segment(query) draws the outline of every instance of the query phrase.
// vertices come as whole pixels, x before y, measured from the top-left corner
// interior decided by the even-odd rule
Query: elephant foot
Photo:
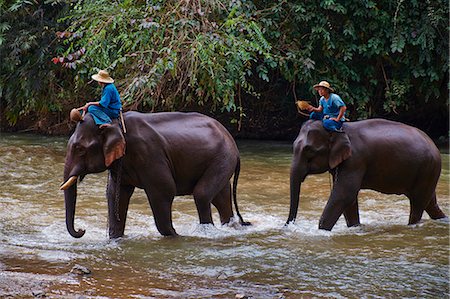
[[[173,234],[168,234],[166,235],[162,234],[164,238],[175,238],[179,236],[176,232]]]
[[[109,239],[116,239],[120,238],[124,236],[124,227],[115,227],[110,225],[109,230]]]
[[[110,234],[109,237],[109,239],[118,239],[124,237],[124,234]]]
[[[238,221],[233,218],[231,218],[231,220],[227,222],[221,224],[224,226],[236,229],[238,229],[243,226],[249,226],[253,225],[249,222],[244,222]]]
[[[449,222],[449,217],[445,216],[441,218],[432,219],[443,223],[449,223],[450,221]]]
[[[357,224],[346,225],[350,228],[351,227],[359,227],[362,225],[360,223],[356,223]]]
[[[328,227],[321,225],[319,225],[319,229],[330,231],[332,230],[332,227]]]
[[[335,223],[331,224],[329,223],[325,223],[325,221],[321,219],[319,222],[319,229],[330,231],[331,231],[334,226]]]
[[[162,236],[167,237],[174,237],[178,236],[178,235],[174,229],[173,228],[169,229],[162,229],[158,228],[158,230]]]

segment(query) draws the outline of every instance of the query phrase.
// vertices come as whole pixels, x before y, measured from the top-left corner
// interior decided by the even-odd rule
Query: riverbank
[[[265,115],[260,115],[250,114],[242,119],[240,127],[233,115],[225,114],[215,115],[209,114],[210,116],[219,120],[230,132],[237,139],[273,140],[288,141],[292,142],[296,137],[302,122],[306,121],[306,117],[296,114],[279,112]],[[75,125],[68,119],[69,112],[56,112],[43,115],[34,114],[20,119],[16,124],[12,125],[8,124],[4,117],[0,118],[0,132],[17,133],[30,133],[48,136],[70,136],[74,129]],[[423,127],[411,122],[405,117],[406,121],[403,122],[420,128],[431,137],[437,146],[445,153],[449,153],[449,139],[448,128],[443,128],[440,122],[433,122],[440,127],[433,126]],[[201,112],[207,114],[209,113]]]

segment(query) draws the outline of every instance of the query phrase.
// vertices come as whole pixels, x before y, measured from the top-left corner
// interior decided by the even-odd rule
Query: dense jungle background
[[[219,119],[237,138],[292,139],[298,132],[299,126],[306,118],[298,113],[294,101],[302,99],[318,103],[312,85],[322,80],[328,80],[348,105],[350,120],[378,117],[398,120],[421,128],[438,141],[447,143],[449,132],[449,63],[448,0],[380,0],[265,1],[261,0],[174,0],[118,1],[0,0],[0,106],[2,131],[21,131],[49,134],[68,134],[72,127],[68,119],[69,110],[99,97],[101,90],[89,77],[100,69],[107,69],[115,80],[127,110],[152,111],[200,111]]]

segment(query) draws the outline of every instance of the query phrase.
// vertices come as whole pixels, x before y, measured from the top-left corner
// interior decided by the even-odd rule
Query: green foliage
[[[263,67],[264,59],[271,59],[271,47],[252,15],[253,5],[243,5],[237,2],[213,0],[177,1],[162,1],[155,0],[143,2],[78,1],[74,6],[70,15],[63,21],[68,21],[72,24],[67,31],[76,32],[81,38],[71,38],[66,41],[67,47],[66,55],[82,48],[87,48],[83,63],[77,67],[77,73],[85,75],[78,77],[83,80],[97,68],[107,69],[120,80],[123,97],[129,105],[135,106],[142,104],[151,108],[174,109],[193,102],[200,105],[208,103],[211,107],[232,111],[236,110],[236,91],[238,86],[251,93],[254,88],[248,80],[254,66],[259,66],[258,75],[268,81],[267,70]]]
[[[51,67],[48,57],[50,52],[54,50],[57,45],[53,43],[54,37],[54,31],[57,27],[56,19],[59,13],[63,11],[63,7],[59,5],[52,5],[52,1],[48,1],[44,4],[37,1],[0,1],[0,99],[4,115],[9,122],[13,124],[21,117],[31,111],[44,112],[61,110],[61,105],[57,97],[49,97],[58,93],[61,87],[56,84],[55,79],[58,75]]]
[[[129,1],[82,0],[72,1],[53,0],[39,1],[18,0],[12,1],[0,0],[0,93],[1,105],[11,123],[31,111],[59,111],[86,94],[93,98],[95,94],[87,83],[98,69],[107,69],[116,80],[124,100],[132,108],[140,107],[149,110],[164,110],[181,109],[189,105],[204,105],[214,110],[234,112],[244,115],[243,107],[248,99],[264,97],[263,87],[279,88],[281,81],[290,83],[295,94],[307,98],[316,96],[311,86],[321,80],[329,80],[351,109],[353,119],[415,110],[428,103],[448,103],[448,0],[375,1],[333,0],[310,1],[266,0],[147,0]],[[283,99],[273,105],[293,105],[291,100]]]
[[[258,1],[261,7],[272,7],[269,12],[261,16],[271,22],[259,18],[260,22],[273,24],[265,32],[267,39],[271,42],[278,41],[274,56],[280,57],[280,69],[288,80],[298,82],[297,94],[310,94],[312,84],[321,80],[328,80],[334,85],[346,102],[354,106],[354,116],[361,118],[393,112],[400,113],[408,109],[416,109],[430,101],[448,102],[448,90],[444,83],[448,80],[448,1],[429,0],[425,1],[374,1],[326,0],[324,1],[278,1],[274,7],[271,1]]]

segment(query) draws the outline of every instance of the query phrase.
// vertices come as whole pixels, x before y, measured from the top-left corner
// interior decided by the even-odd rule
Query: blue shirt
[[[328,100],[327,100],[323,97],[320,98],[320,100],[319,105],[323,107],[323,113],[324,115],[328,115],[332,118],[334,118],[338,116],[341,107],[346,106],[342,99],[341,99],[339,95],[330,92],[330,96]],[[345,112],[344,115],[341,120],[341,121],[345,121]]]
[[[107,108],[113,110],[120,110],[122,106],[119,93],[113,83],[109,83],[104,86],[102,93],[101,99],[99,103],[102,107]]]

